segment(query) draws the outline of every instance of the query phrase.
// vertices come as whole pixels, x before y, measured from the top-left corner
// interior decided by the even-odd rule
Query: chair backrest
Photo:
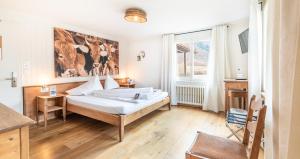
[[[264,100],[260,99],[256,101],[255,100],[251,100],[250,105],[248,111],[246,126],[246,127],[243,140],[243,145],[247,146],[247,150],[248,158],[251,159],[257,159],[258,157],[260,146],[261,140],[263,133],[265,120],[266,112],[267,107],[263,104],[263,101]],[[257,119],[253,121],[253,118]],[[255,117],[254,118],[254,113],[255,113]]]

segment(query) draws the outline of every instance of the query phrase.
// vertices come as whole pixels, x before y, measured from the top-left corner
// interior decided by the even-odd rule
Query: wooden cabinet
[[[32,120],[27,117],[21,115],[7,107],[1,104],[0,105],[0,159],[28,159],[29,157],[29,125],[33,124],[33,120]]]
[[[15,130],[10,131],[0,134],[0,158],[7,158],[15,159],[20,158],[21,147],[20,144],[20,136],[19,129],[15,129]]]

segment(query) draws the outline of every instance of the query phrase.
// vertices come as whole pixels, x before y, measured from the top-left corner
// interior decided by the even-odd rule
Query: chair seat
[[[187,153],[187,158],[190,159],[199,158],[220,159],[247,159],[247,155],[245,146],[242,144],[235,142],[231,140],[206,134],[207,133],[198,132],[197,136],[194,143],[191,148]]]

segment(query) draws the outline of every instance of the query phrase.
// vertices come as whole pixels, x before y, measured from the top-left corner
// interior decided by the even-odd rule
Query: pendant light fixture
[[[140,9],[136,8],[130,8],[126,10],[125,14],[124,19],[129,22],[142,23],[148,22],[147,21],[147,17],[146,12]]]

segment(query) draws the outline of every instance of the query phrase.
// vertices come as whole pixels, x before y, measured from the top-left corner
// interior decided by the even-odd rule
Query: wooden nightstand
[[[65,95],[59,94],[56,96],[37,96],[37,117],[36,115],[37,126],[39,123],[39,113],[40,111],[44,113],[44,126],[47,127],[48,113],[51,112],[55,111],[62,110],[63,115],[63,119],[65,122],[66,118],[66,99]]]
[[[119,87],[130,88],[135,88],[135,84],[124,83],[119,85],[121,86]]]

